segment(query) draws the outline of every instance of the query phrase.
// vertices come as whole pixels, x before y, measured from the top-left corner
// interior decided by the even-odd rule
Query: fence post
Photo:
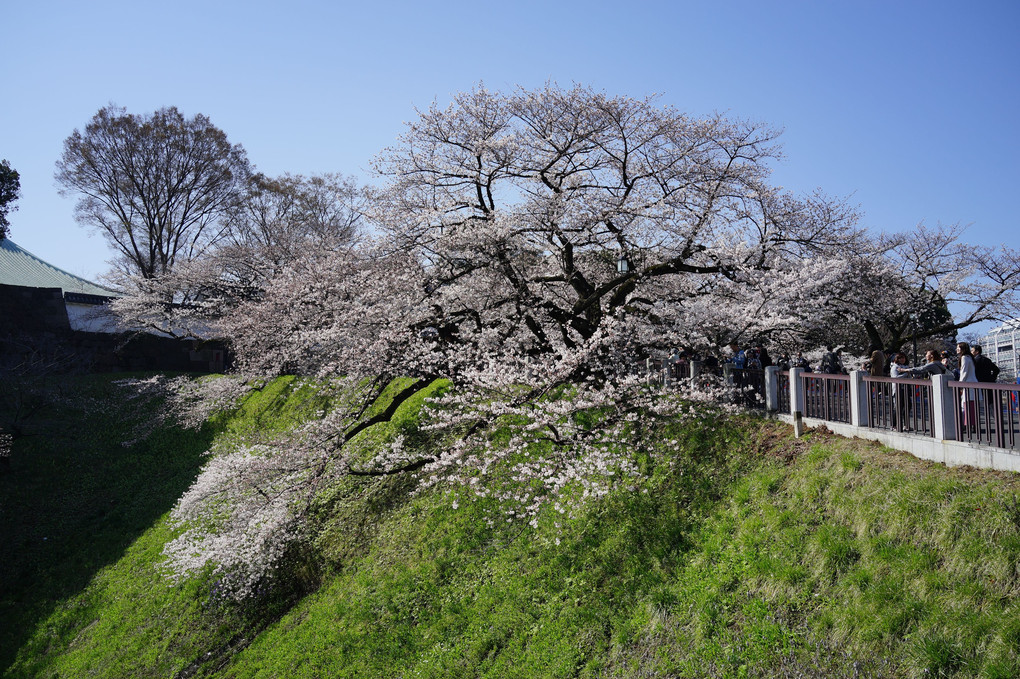
[[[791,414],[799,413],[803,414],[805,409],[804,396],[801,387],[801,376],[805,371],[801,368],[793,368],[789,371],[790,377],[790,394]]]
[[[956,436],[956,420],[958,405],[954,403],[952,391],[949,387],[950,375],[935,375],[931,376],[933,407],[934,413],[933,434],[937,439],[946,440],[954,440]]]
[[[768,411],[776,411],[779,409],[778,386],[778,379],[779,367],[775,366],[770,366],[765,368],[766,396],[766,407]]]
[[[868,392],[863,378],[869,373],[859,370],[850,372],[850,405],[851,411],[850,415],[851,425],[855,427],[868,427],[869,423],[869,414],[868,410],[870,405]]]

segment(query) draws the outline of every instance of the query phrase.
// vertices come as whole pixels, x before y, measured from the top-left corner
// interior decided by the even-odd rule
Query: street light
[[[913,351],[913,365],[917,367],[918,361],[917,331],[917,322],[918,320],[916,315],[912,317],[913,333],[912,339]]]
[[[618,259],[617,264],[617,271],[621,274],[625,274],[629,272],[630,268],[630,264],[625,254],[621,254]]]

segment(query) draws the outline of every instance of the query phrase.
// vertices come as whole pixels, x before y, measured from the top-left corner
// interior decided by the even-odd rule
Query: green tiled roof
[[[9,239],[0,240],[0,284],[44,288],[61,288],[64,293],[81,293],[106,297],[117,296],[115,292],[62,270],[49,264],[17,245]]]

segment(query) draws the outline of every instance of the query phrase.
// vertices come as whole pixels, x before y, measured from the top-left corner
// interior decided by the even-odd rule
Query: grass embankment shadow
[[[119,443],[137,437],[139,425],[151,412],[152,405],[129,400],[124,389],[113,385],[110,376],[86,376],[62,381],[59,397],[25,424],[26,435],[14,441],[10,469],[0,477],[0,673],[13,664],[18,651],[59,603],[81,592],[101,569],[120,560],[126,549],[174,505],[196,476],[214,433],[209,425],[196,432],[165,424],[127,446]]]
[[[93,454],[110,458],[102,462],[124,490],[116,506],[133,505],[130,522],[106,518],[113,546],[72,583],[61,565],[49,564],[48,570],[61,573],[66,581],[24,578],[10,592],[39,586],[47,593],[35,602],[36,612],[22,615],[21,632],[5,642],[7,672],[11,677],[70,676],[132,677],[149,676],[208,676],[321,584],[321,560],[299,540],[252,599],[236,603],[218,592],[218,574],[211,568],[178,582],[168,577],[161,550],[176,532],[166,514],[195,478],[206,458],[201,453],[212,447],[270,438],[335,408],[350,406],[343,390],[334,392],[292,377],[281,377],[252,390],[231,409],[214,415],[200,433],[190,435],[175,428],[160,429],[133,453],[138,459],[132,460],[98,442]],[[312,507],[308,520],[314,523],[350,505],[347,521],[358,523],[368,536],[376,531],[372,513],[406,500],[405,479],[384,479],[375,484],[341,483]],[[362,432],[356,442],[370,448],[392,435],[392,428],[412,430],[423,397],[441,386],[434,384],[388,422]],[[367,417],[385,407],[400,384],[398,379],[363,414]],[[336,558],[363,552],[363,540],[357,538],[344,547],[334,544]],[[97,438],[118,441],[116,416],[97,430]],[[63,531],[77,536],[92,527],[80,524]],[[149,477],[163,473],[158,490]],[[74,557],[90,552],[81,544]],[[96,493],[109,490],[94,482]]]

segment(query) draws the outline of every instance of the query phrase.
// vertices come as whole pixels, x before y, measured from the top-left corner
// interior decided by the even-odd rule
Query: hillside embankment
[[[796,440],[786,425],[749,416],[705,415],[695,422],[667,424],[680,449],[651,456],[665,432],[648,429],[640,479],[605,498],[576,506],[573,519],[550,504],[534,524],[493,519],[496,501],[445,485],[418,492],[410,475],[343,479],[318,492],[294,547],[256,595],[240,601],[219,595],[212,571],[177,583],[167,578],[162,548],[174,535],[168,512],[199,473],[215,441],[287,429],[325,406],[295,379],[282,378],[249,395],[239,407],[190,432],[166,422],[139,435],[146,406],[127,400],[108,378],[88,378],[76,397],[38,415],[34,435],[17,440],[10,471],[0,476],[0,668],[5,677],[953,677],[1020,677],[1020,480],[1015,475],[935,466],[867,442],[842,439],[820,429]],[[418,431],[420,399],[404,403],[392,421],[365,431],[365,446],[380,445],[400,430],[411,445],[442,446],[444,441]]]

